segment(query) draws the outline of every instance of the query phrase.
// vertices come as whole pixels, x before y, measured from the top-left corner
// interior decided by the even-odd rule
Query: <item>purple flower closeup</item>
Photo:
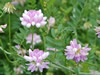
[[[92,50],[91,49],[90,47],[89,49],[87,44],[85,47],[81,47],[81,44],[78,44],[76,39],[74,39],[70,42],[70,46],[66,46],[65,52],[66,50],[65,56],[66,54],[66,59],[70,60],[71,59],[72,59],[78,63],[79,63],[79,61],[85,62],[83,61],[87,60],[87,57],[86,56],[88,55],[88,51]]]
[[[36,26],[38,28],[45,25],[47,22],[46,21],[47,17],[44,17],[42,11],[40,10],[28,10],[30,11],[25,10],[22,17],[20,17],[21,23],[22,25],[27,27],[30,28],[32,26]]]
[[[47,58],[49,54],[49,52],[43,52],[43,51],[38,49],[34,49],[34,50],[33,52],[30,48],[29,50],[29,56],[24,56],[24,58],[25,60],[31,62],[29,64],[25,64],[29,66],[27,70],[30,70],[32,72],[39,70],[40,72],[44,72],[43,71],[44,68],[48,69],[49,67],[48,66],[49,62],[44,61],[46,62],[42,61]]]

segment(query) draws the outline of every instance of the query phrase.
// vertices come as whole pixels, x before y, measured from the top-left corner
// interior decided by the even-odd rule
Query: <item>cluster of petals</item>
[[[99,36],[97,37],[100,38],[100,27],[96,27],[94,30],[98,33],[95,33]]]
[[[30,28],[32,26],[36,26],[38,28],[45,25],[47,22],[46,21],[47,17],[44,17],[42,11],[40,10],[28,10],[30,11],[25,10],[22,16],[21,18],[20,16],[21,23],[22,25],[27,27]]]
[[[76,39],[72,39],[74,40],[70,42],[70,46],[66,46],[65,52],[66,50],[65,56],[66,54],[66,59],[70,60],[71,59],[72,59],[78,63],[79,63],[79,61],[85,62],[83,61],[87,60],[88,51],[92,50],[91,49],[90,47],[89,49],[87,44],[85,47],[81,47],[81,44],[78,44]]]
[[[19,65],[19,67],[14,67],[14,71],[16,72],[16,75],[23,74],[23,70],[20,68],[26,68],[22,65]]]
[[[53,26],[55,23],[55,18],[51,16],[48,21],[49,25],[49,26]]]
[[[16,9],[12,3],[9,2],[5,4],[4,9],[3,7],[4,12],[11,13],[15,12],[14,11],[15,9],[16,11]]]
[[[12,0],[12,2],[10,2],[14,5],[16,5],[21,4],[19,5],[24,6],[24,3],[27,1],[25,0]]]
[[[20,45],[19,45],[14,46],[19,50],[16,52],[20,55],[25,55],[26,54],[26,50],[21,48]]]
[[[31,62],[29,64],[25,64],[29,66],[27,70],[30,70],[32,72],[40,70],[38,71],[43,72],[44,67],[45,68],[48,69],[49,68],[48,65],[50,63],[43,60],[46,59],[48,57],[49,53],[50,52],[43,52],[43,51],[38,49],[34,49],[34,50],[33,52],[30,48],[29,51],[29,56],[24,56],[24,58],[25,60]]]
[[[5,32],[2,30],[5,29],[7,26],[7,24],[3,25],[0,25],[0,33],[1,33]]]
[[[51,16],[48,20],[48,29],[49,31],[51,26],[52,27],[55,23],[55,18]]]
[[[34,45],[41,42],[42,41],[40,35],[37,35],[35,32],[33,35],[33,46]],[[31,43],[32,41],[32,34],[29,34],[26,38],[26,42],[29,43]]]

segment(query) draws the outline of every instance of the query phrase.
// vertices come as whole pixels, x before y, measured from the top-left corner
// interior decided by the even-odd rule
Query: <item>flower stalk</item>
[[[10,17],[10,13],[9,15],[9,48],[11,51],[11,28]]]
[[[32,27],[32,49],[34,49],[34,47],[33,43],[34,37],[33,38],[34,34],[34,29],[33,31],[34,27]]]

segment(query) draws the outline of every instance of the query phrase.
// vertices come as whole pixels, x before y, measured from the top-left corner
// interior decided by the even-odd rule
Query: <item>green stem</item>
[[[45,50],[45,41],[46,43],[45,38],[46,37],[44,33],[43,35],[43,32],[41,28],[40,27],[40,31],[43,39],[43,50]]]
[[[54,58],[56,58],[56,48],[55,51]]]
[[[43,48],[44,46],[43,50],[45,50],[45,37],[46,36],[42,35],[43,39],[43,46],[44,44]]]
[[[0,15],[0,18],[3,16],[4,12]]]
[[[39,73],[42,75],[42,72]]]
[[[34,47],[33,43],[34,37],[33,38],[34,34],[33,28],[34,29],[32,26],[32,49],[34,49]]]
[[[8,62],[13,63],[12,60],[11,62],[4,50],[2,41],[1,40],[0,38],[0,44],[3,49],[4,54],[6,58],[8,61]]]
[[[51,63],[57,66],[59,66],[60,69],[64,68],[63,69],[73,73],[75,73],[74,70],[72,70],[66,67],[65,66],[58,63],[56,63],[51,61]]]
[[[9,48],[11,51],[11,28],[10,17],[10,13],[9,15]]]

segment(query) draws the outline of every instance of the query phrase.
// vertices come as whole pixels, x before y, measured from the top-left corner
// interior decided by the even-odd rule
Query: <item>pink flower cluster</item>
[[[34,50],[33,52],[30,48],[29,51],[29,56],[24,56],[25,60],[31,62],[29,64],[25,64],[29,66],[30,67],[26,70],[31,70],[31,72],[33,72],[39,70],[40,72],[44,72],[43,71],[44,68],[48,69],[49,67],[48,66],[49,62],[44,62],[43,60],[47,58],[49,54],[49,52],[43,52],[43,51],[38,49],[34,49]]]
[[[48,21],[48,31],[49,31],[51,27],[55,24],[55,18],[51,16]]]
[[[40,10],[28,10],[30,11],[25,10],[22,17],[20,17],[21,23],[22,25],[27,27],[30,28],[32,26],[36,26],[38,28],[45,25],[47,22],[46,21],[47,17],[44,17],[42,11]]]
[[[33,45],[34,45],[41,42],[42,41],[40,35],[37,35],[35,32],[33,35]],[[29,34],[26,38],[27,43],[31,43],[32,41],[32,34]]]
[[[25,0],[12,0],[12,2],[10,2],[14,5],[16,5],[21,4],[19,5],[24,6],[24,3],[27,1]]]
[[[21,69],[22,67],[25,68],[23,65],[18,65],[20,66],[16,68],[15,66],[14,69],[15,73],[16,71],[16,75],[23,74],[23,70]]]
[[[18,49],[17,52],[19,55],[25,55],[26,54],[26,50],[21,48],[20,45],[19,45],[14,46]]]
[[[83,61],[87,60],[87,57],[86,56],[88,55],[88,51],[92,50],[91,49],[90,47],[89,49],[87,44],[85,47],[81,47],[81,44],[77,44],[77,42],[75,38],[74,40],[70,42],[70,46],[66,46],[67,49],[64,50],[68,52],[65,53],[66,57],[66,59],[69,59],[67,60],[72,59],[78,63],[79,63],[79,61],[85,62]]]

